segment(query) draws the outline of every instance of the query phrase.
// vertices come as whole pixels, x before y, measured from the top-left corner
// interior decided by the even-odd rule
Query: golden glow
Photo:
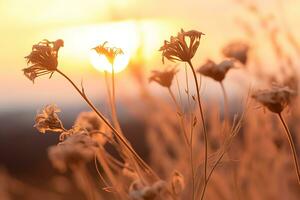
[[[121,48],[125,54],[121,55],[117,55],[114,67],[115,72],[121,72],[126,68],[131,59],[143,59],[145,65],[142,67],[153,66],[153,60],[157,60],[160,61],[161,57],[158,50],[162,43],[163,39],[169,37],[169,34],[177,30],[170,21],[150,20],[125,20],[127,21],[110,22],[99,24],[93,24],[81,26],[65,28],[51,32],[48,32],[45,37],[54,40],[61,37],[65,42],[65,46],[60,51],[59,61],[61,67],[72,69],[72,71],[79,71],[81,72],[86,71],[86,67],[92,66],[99,71],[106,71],[111,72],[111,66],[104,56],[99,56],[96,52],[91,49],[107,41],[107,47],[112,47]]]
[[[112,72],[112,66],[108,61],[104,55],[98,55],[95,51],[91,50],[90,55],[90,59],[91,63],[97,70],[102,71]],[[114,65],[114,72],[117,73],[123,71],[127,66],[130,60],[130,55],[127,53],[122,54],[124,55],[117,55]]]
[[[131,58],[135,53],[139,45],[139,36],[137,30],[136,24],[132,21],[128,21],[124,22],[114,23],[107,24],[102,26],[103,31],[99,31],[99,42],[94,44],[93,47],[102,44],[106,41],[108,42],[106,46],[111,47],[122,48],[123,53],[116,56],[114,64],[114,72],[120,72],[126,68]],[[112,67],[104,55],[99,55],[93,50],[91,50],[89,55],[91,64],[98,70],[103,71],[112,72]]]

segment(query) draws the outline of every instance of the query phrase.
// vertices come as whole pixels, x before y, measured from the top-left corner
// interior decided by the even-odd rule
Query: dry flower
[[[162,53],[162,61],[164,64],[164,58],[166,58],[171,61],[175,61],[175,60],[179,61],[188,62],[193,58],[199,46],[200,42],[201,36],[204,35],[203,33],[195,30],[191,30],[186,32],[182,29],[181,28],[181,32],[178,33],[177,36],[171,36],[170,41],[164,41],[164,45],[158,50],[163,52]]]
[[[222,61],[221,63],[217,64],[213,61],[211,60],[207,60],[205,64],[201,66],[198,70],[199,73],[205,76],[211,77],[212,78],[217,81],[222,82],[225,77],[228,70],[234,67],[234,65],[233,61],[229,60]]]
[[[281,113],[285,108],[285,107],[289,105],[292,99],[296,94],[295,91],[291,90],[289,87],[285,87],[273,86],[273,88],[268,90],[264,90],[258,91],[251,96],[258,101],[260,103],[265,106],[272,112],[277,113]]]
[[[116,56],[119,55],[123,54],[123,52],[121,48],[111,47],[106,47],[107,41],[105,42],[101,45],[95,46],[97,47],[91,48],[94,50],[100,55],[104,55],[109,62],[113,65],[115,60]]]
[[[77,126],[84,128],[89,132],[96,131],[100,131],[102,129],[103,125],[102,121],[99,118],[96,114],[96,113],[91,111],[89,112],[81,112],[76,119],[74,124]]]
[[[100,119],[95,112],[91,111],[89,112],[81,112],[76,119],[74,125],[74,127],[77,127],[86,130],[90,135],[96,141],[100,144],[104,145],[107,141],[107,140],[112,138],[112,134],[103,123]]]
[[[45,106],[41,112],[42,113],[37,114],[36,118],[35,119],[35,124],[34,126],[39,132],[44,133],[47,131],[55,132],[60,133],[64,131],[66,131],[65,130],[62,123],[57,114],[58,112],[59,114],[60,110],[56,105],[48,105],[46,106]]]
[[[48,155],[50,160],[55,168],[62,172],[65,172],[68,168],[85,163],[92,160],[93,159],[98,148],[98,143],[91,139],[87,132],[82,132],[81,128],[80,132],[76,132],[74,133],[68,137],[62,142],[55,146],[50,147],[48,150]]]
[[[233,42],[224,47],[222,52],[226,57],[233,58],[239,61],[243,64],[246,64],[247,62],[249,47],[249,45],[243,42],[237,41],[235,42]]]
[[[176,195],[178,195],[183,191],[185,186],[184,179],[183,175],[180,172],[176,171],[174,171],[172,176],[171,183],[172,192]]]
[[[59,49],[64,46],[64,44],[63,40],[59,39],[58,40],[51,42],[47,40],[44,40],[40,42],[32,47],[32,52],[27,56],[24,58],[27,60],[27,64],[30,65],[28,68],[24,68],[23,71],[25,76],[34,82],[35,78],[42,75],[51,74],[50,77],[57,68],[58,64],[57,58]]]
[[[163,71],[158,71],[154,70],[153,69],[152,74],[149,79],[150,83],[152,81],[154,81],[161,85],[161,86],[169,88],[172,84],[173,79],[175,75],[178,71],[176,68],[170,68]]]

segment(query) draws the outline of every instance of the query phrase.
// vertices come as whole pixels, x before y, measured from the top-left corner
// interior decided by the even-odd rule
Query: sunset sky
[[[33,44],[43,39],[55,40],[61,37],[65,42],[65,47],[61,50],[59,60],[61,69],[72,76],[79,84],[82,78],[93,96],[101,96],[102,74],[92,66],[90,56],[90,48],[107,40],[112,45],[124,48],[129,57],[134,55],[142,42],[144,50],[143,59],[147,60],[146,71],[161,64],[161,56],[158,50],[164,39],[168,39],[170,35],[174,34],[182,28],[200,30],[206,34],[199,49],[199,56],[195,59],[195,63],[199,63],[209,57],[218,57],[220,48],[231,39],[245,37],[235,23],[235,19],[241,16],[247,19],[247,15],[240,5],[234,4],[235,0],[216,0],[212,1],[196,0],[191,1],[171,0],[153,0],[149,1],[137,0],[63,0],[24,0],[20,1],[12,0],[0,0],[1,33],[0,42],[1,46],[0,53],[0,91],[1,95],[0,104],[0,110],[12,108],[21,103],[31,106],[37,102],[42,105],[53,102],[70,102],[70,100],[78,97],[71,91],[66,93],[70,88],[61,77],[55,75],[50,81],[45,77],[38,79],[34,85],[24,77],[21,71],[26,65],[24,58],[30,51]],[[282,9],[290,27],[296,35],[300,35],[300,1],[292,0],[285,0]],[[267,14],[270,10],[278,14],[279,0],[260,0],[261,6]]]

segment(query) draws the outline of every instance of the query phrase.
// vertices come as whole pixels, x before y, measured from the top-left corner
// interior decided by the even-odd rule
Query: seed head
[[[113,65],[116,57],[118,55],[122,55],[124,53],[121,48],[111,47],[106,47],[107,41],[105,42],[101,45],[95,46],[97,47],[91,48],[94,50],[100,55],[104,55],[109,62]]]
[[[63,132],[65,130],[62,123],[57,114],[58,113],[60,112],[60,109],[56,107],[58,106],[52,105],[49,105],[45,106],[41,112],[42,113],[37,114],[36,118],[35,119],[35,124],[34,126],[39,132],[44,133],[47,131],[49,131],[59,133]]]
[[[91,111],[89,112],[81,112],[78,116],[75,121],[75,126],[78,126],[84,128],[89,132],[94,131],[100,131],[102,128],[103,124],[102,122],[96,114],[96,113]]]
[[[43,40],[37,44],[33,45],[32,48],[32,52],[27,56],[25,58],[27,61],[27,65],[29,65],[29,67],[23,69],[24,75],[32,81],[34,82],[35,78],[36,78],[43,75],[50,74],[52,75],[57,68],[58,64],[57,58],[59,49],[64,46],[64,44],[63,40],[59,39],[58,40],[51,42],[47,40]]]
[[[222,61],[221,63],[217,64],[215,62],[211,60],[207,60],[205,64],[200,67],[197,71],[201,74],[205,76],[211,77],[213,79],[217,81],[222,82],[226,75],[229,70],[234,67],[234,65],[233,61],[229,60]]]
[[[235,42],[233,42],[224,47],[222,53],[223,51],[224,56],[231,58],[233,58],[239,61],[243,64],[245,65],[247,62],[249,47],[249,45],[243,42],[237,41]]]
[[[175,67],[174,68],[170,68],[163,71],[155,71],[157,70],[152,71],[152,75],[149,77],[149,81],[151,82],[154,81],[161,85],[161,86],[169,88],[172,84],[173,79],[175,75],[178,71]]]
[[[292,99],[296,94],[295,91],[291,90],[289,87],[285,87],[273,86],[273,88],[268,90],[263,90],[255,92],[252,96],[253,98],[266,107],[272,112],[277,113],[281,113],[290,103]]]
[[[68,137],[62,142],[55,146],[50,147],[48,150],[48,155],[51,162],[53,166],[54,167],[59,170],[59,171],[64,172],[70,167],[74,166],[75,165],[79,165],[87,162],[93,159],[96,152],[98,148],[98,143],[95,141],[91,139],[87,132],[82,132],[82,128],[81,131],[77,133],[74,133]]]
[[[171,61],[176,61],[189,62],[194,56],[199,46],[200,42],[201,36],[204,35],[203,33],[195,30],[191,30],[186,32],[182,29],[181,28],[181,32],[178,33],[176,37],[172,36],[170,37],[170,41],[164,41],[164,45],[158,50],[163,52],[162,53],[162,61],[164,64],[164,58],[166,58]]]

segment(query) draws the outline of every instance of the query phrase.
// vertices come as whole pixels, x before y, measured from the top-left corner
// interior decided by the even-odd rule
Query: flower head
[[[90,111],[91,112],[83,112],[79,114],[74,124],[74,127],[79,127],[87,131],[98,143],[103,145],[107,142],[108,138],[112,138],[112,134],[106,127],[100,119],[98,115],[94,112]]]
[[[64,44],[63,40],[59,39],[58,40],[51,42],[47,40],[44,40],[32,46],[32,52],[27,56],[24,58],[27,60],[27,64],[31,66],[28,67],[23,69],[24,75],[28,78],[33,81],[39,76],[52,73],[57,69],[58,63],[57,58],[59,49],[64,46]]]
[[[54,167],[62,172],[64,172],[70,167],[84,163],[88,162],[94,158],[95,153],[99,147],[97,142],[95,141],[89,136],[87,132],[82,132],[82,129],[80,132],[76,133],[73,134],[68,137],[62,142],[55,146],[50,147],[48,150],[48,155],[51,162]]]
[[[113,65],[116,57],[118,55],[122,55],[124,53],[121,48],[111,47],[106,47],[107,41],[105,42],[101,45],[95,46],[97,47],[91,48],[94,50],[100,55],[104,55],[109,62]]]
[[[222,52],[226,57],[233,58],[241,62],[242,64],[246,64],[247,62],[249,47],[249,45],[243,42],[242,42],[236,41],[238,42],[233,42],[224,47]]]
[[[263,90],[255,92],[252,96],[255,99],[260,103],[266,107],[272,112],[277,113],[281,113],[290,103],[292,99],[296,94],[295,92],[288,87],[283,87],[275,86],[271,89],[267,90]]]
[[[205,76],[206,76],[210,77],[217,81],[222,82],[225,77],[227,73],[229,70],[230,69],[234,67],[234,65],[233,61],[229,60],[222,61],[221,63],[217,64],[211,60],[207,60],[205,64],[201,66],[198,70],[199,73]]]
[[[89,132],[94,131],[98,131],[102,129],[103,124],[102,122],[96,114],[96,113],[91,111],[89,112],[81,112],[78,116],[75,122],[75,126],[78,126],[84,128]]]
[[[155,71],[157,70],[152,71],[152,74],[149,79],[150,83],[152,81],[154,81],[161,85],[161,86],[169,88],[172,84],[173,79],[175,75],[178,71],[176,68],[170,68],[163,71]]]
[[[199,46],[200,42],[201,36],[204,35],[203,33],[195,30],[191,30],[186,32],[182,29],[181,30],[176,37],[172,36],[171,35],[170,41],[164,41],[164,45],[158,50],[163,52],[162,53],[162,61],[164,64],[164,58],[166,58],[171,61],[178,61],[189,62],[194,56]]]
[[[47,131],[55,132],[60,133],[64,131],[66,131],[65,130],[62,123],[57,114],[61,110],[54,105],[48,105],[44,107],[41,113],[37,114],[36,118],[35,119],[35,124],[34,126],[39,132],[44,133]]]

